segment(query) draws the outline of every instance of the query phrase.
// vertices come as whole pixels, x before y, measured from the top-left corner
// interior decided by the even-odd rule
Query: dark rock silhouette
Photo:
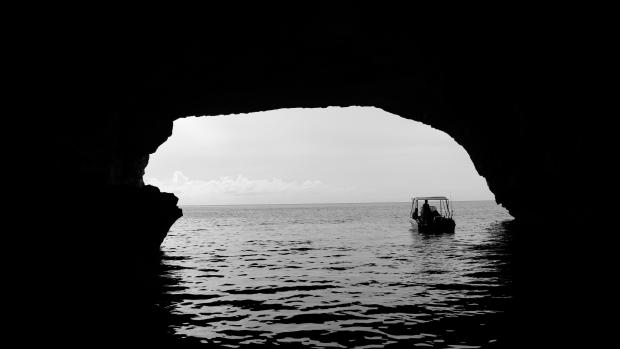
[[[165,234],[181,213],[174,196],[141,182],[148,158],[171,134],[173,120],[187,116],[244,113],[291,107],[374,106],[408,119],[417,120],[446,132],[467,150],[478,172],[485,178],[496,198],[525,228],[520,233],[539,237],[535,247],[523,242],[523,278],[520,283],[528,299],[539,299],[529,285],[549,285],[548,275],[534,266],[547,262],[547,252],[562,250],[544,240],[548,217],[560,214],[565,207],[549,204],[544,215],[529,210],[531,200],[543,194],[557,202],[567,202],[571,193],[566,190],[586,171],[573,165],[572,158],[581,151],[572,138],[580,125],[563,119],[563,115],[552,107],[555,96],[549,91],[563,79],[563,67],[543,28],[529,26],[526,30],[521,19],[514,21],[501,17],[494,21],[467,18],[459,22],[426,18],[427,14],[400,9],[316,7],[281,16],[265,8],[225,14],[214,8],[197,26],[157,26],[162,22],[127,27],[111,20],[54,21],[31,40],[40,60],[32,66],[40,82],[36,87],[50,92],[36,102],[46,106],[47,115],[38,119],[48,156],[42,156],[36,166],[46,170],[47,185],[39,195],[54,200],[42,219],[47,229],[37,229],[32,236],[41,244],[38,267],[43,284],[59,286],[45,292],[41,302],[51,309],[44,312],[52,325],[56,317],[67,316],[71,330],[63,330],[61,325],[46,327],[49,339],[84,341],[103,337],[111,341],[147,341],[151,338],[142,304],[144,266],[151,263]],[[551,303],[546,315],[562,308],[561,302]],[[576,214],[574,225],[589,218]],[[553,298],[530,304],[529,310]]]

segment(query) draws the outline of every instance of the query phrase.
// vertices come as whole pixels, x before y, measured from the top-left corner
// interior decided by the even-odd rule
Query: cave
[[[498,203],[505,207],[520,225],[519,276],[515,282],[525,305],[515,316],[515,333],[534,333],[557,339],[559,334],[543,325],[550,318],[571,327],[583,305],[575,302],[568,310],[556,291],[567,285],[569,272],[562,264],[575,263],[565,250],[545,233],[559,229],[545,218],[562,213],[562,205],[547,205],[545,216],[532,213],[530,201],[543,193],[557,202],[569,202],[571,193],[565,189],[582,176],[586,169],[574,168],[572,160],[580,151],[570,137],[578,126],[544,104],[553,75],[551,52],[540,32],[524,30],[520,21],[460,22],[424,20],[424,14],[389,9],[315,7],[283,17],[263,8],[260,17],[248,10],[225,20],[215,10],[199,25],[162,28],[149,27],[108,29],[107,21],[64,22],[40,34],[36,49],[50,54],[41,65],[42,88],[50,91],[44,100],[51,111],[40,122],[46,133],[48,155],[36,165],[50,169],[45,195],[55,202],[45,213],[47,226],[61,227],[62,234],[53,235],[42,229],[35,235],[41,243],[39,270],[47,287],[43,297],[46,341],[59,340],[91,341],[98,339],[120,342],[130,338],[139,343],[158,340],[145,317],[147,293],[142,287],[168,229],[181,214],[175,196],[143,183],[142,177],[150,155],[171,135],[174,119],[189,116],[246,113],[283,108],[309,108],[371,106],[431,126],[448,134],[467,150],[479,174],[485,178]],[[588,218],[579,215],[570,223],[576,226]],[[577,289],[569,293],[579,299]],[[556,270],[552,277],[544,270]],[[574,235],[575,227],[565,232]]]

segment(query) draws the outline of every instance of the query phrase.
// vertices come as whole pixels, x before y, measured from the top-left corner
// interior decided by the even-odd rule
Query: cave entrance
[[[376,108],[364,107],[343,108],[284,109],[248,114],[179,119],[175,121],[172,137],[152,155],[144,177],[145,183],[154,185],[179,197],[179,205],[297,204],[310,203],[398,202],[407,200],[413,195],[445,195],[454,200],[494,200],[485,180],[476,171],[466,151],[445,133],[418,122],[405,119]]]
[[[189,118],[175,121],[172,137],[152,156],[144,180],[178,196],[185,215],[174,224],[162,245],[166,290],[161,298],[175,335],[217,345],[228,344],[304,345],[349,347],[353,344],[411,343],[420,339],[419,333],[429,333],[428,338],[446,338],[446,344],[477,345],[495,340],[501,331],[496,328],[482,327],[477,331],[465,323],[499,324],[497,317],[505,311],[511,295],[509,278],[503,275],[510,260],[507,236],[494,221],[510,218],[505,210],[495,204],[484,179],[478,175],[466,151],[448,135],[431,127],[372,108],[285,109],[253,114]],[[431,237],[414,232],[408,222],[411,196],[448,195],[455,201],[457,233]]]

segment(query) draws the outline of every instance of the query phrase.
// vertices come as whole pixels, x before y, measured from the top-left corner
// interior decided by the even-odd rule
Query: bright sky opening
[[[330,108],[317,109],[284,109],[248,114],[180,118],[174,122],[173,135],[151,156],[144,178],[145,183],[154,185],[179,197],[179,205],[299,204],[306,203],[403,202],[414,196],[445,195],[454,200],[493,200],[494,196],[489,189],[484,178],[478,175],[467,152],[445,133],[418,122],[405,119],[376,108],[364,107]]]

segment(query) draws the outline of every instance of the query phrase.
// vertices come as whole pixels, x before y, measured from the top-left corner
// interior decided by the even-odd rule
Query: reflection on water
[[[241,347],[254,344],[273,344],[308,347],[353,347],[370,348],[414,343],[434,347],[485,347],[499,345],[504,324],[504,315],[511,299],[511,234],[501,222],[511,219],[505,210],[491,202],[455,202],[457,231],[454,235],[425,236],[412,229],[407,220],[409,203],[270,206],[184,207],[184,216],[173,227],[162,247],[164,254],[159,275],[163,289],[156,297],[157,306],[165,318],[166,331],[177,340],[188,340],[230,347]]]

